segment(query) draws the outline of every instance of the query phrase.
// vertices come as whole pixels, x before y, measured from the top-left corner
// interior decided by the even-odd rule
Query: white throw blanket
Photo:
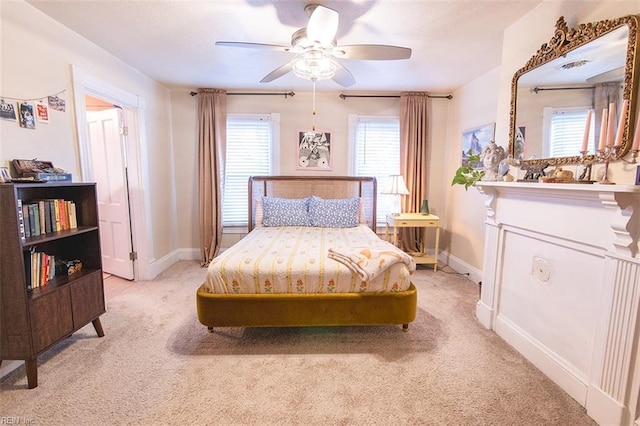
[[[341,263],[360,275],[364,281],[372,280],[391,266],[397,263],[401,262],[406,264],[411,274],[415,271],[416,267],[414,259],[409,255],[388,242],[382,240],[372,245],[362,246],[356,246],[336,249],[332,248],[328,248],[328,257]]]

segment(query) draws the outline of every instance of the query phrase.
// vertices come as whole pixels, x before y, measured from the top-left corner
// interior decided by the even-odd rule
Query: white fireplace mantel
[[[640,390],[640,358],[638,354],[640,331],[640,262],[639,247],[640,225],[640,186],[623,185],[478,182],[477,189],[486,195],[487,210],[482,290],[476,313],[480,322],[500,335],[586,408],[589,415],[603,425],[632,425],[639,417],[637,413]]]

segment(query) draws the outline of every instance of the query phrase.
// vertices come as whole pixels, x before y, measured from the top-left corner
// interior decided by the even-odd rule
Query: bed
[[[376,233],[376,179],[371,177],[270,176],[254,176],[249,179],[249,234],[216,257],[208,267],[205,280],[197,290],[197,319],[211,331],[216,327],[260,327],[382,325],[401,325],[404,331],[417,315],[417,290],[409,278],[416,266],[409,257],[380,239]],[[362,263],[345,261],[344,256],[355,248],[366,254],[370,267],[357,268]],[[303,199],[310,218],[295,217],[295,212],[302,209]],[[281,223],[282,217],[273,213],[287,211],[286,227]],[[349,212],[332,217],[327,211]],[[354,208],[357,208],[357,223],[352,223]]]

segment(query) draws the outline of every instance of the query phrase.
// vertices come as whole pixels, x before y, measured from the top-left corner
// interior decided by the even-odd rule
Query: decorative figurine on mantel
[[[480,157],[483,162],[485,172],[481,180],[484,181],[495,181],[502,180],[502,176],[499,175],[498,167],[501,161],[506,158],[506,155],[503,147],[497,145],[495,141],[491,141],[483,150]]]
[[[525,171],[525,174],[523,178],[518,180],[520,182],[539,182],[540,178],[546,176],[544,169],[548,167],[550,163],[546,162],[546,163],[534,165],[532,164],[526,164],[522,165],[521,169]]]

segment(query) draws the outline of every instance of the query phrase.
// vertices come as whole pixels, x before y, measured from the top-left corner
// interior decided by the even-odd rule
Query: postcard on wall
[[[36,103],[36,117],[38,122],[45,123],[49,123],[49,115],[48,108],[47,104],[46,104],[41,101],[40,101]]]
[[[35,125],[34,104],[30,102],[26,101],[18,102],[19,118],[20,127],[28,129],[35,129]]]
[[[52,96],[48,96],[48,102],[49,106],[51,109],[59,111],[64,112],[66,108],[66,103],[64,99],[59,97],[56,95]]]
[[[329,171],[332,167],[331,144],[331,134],[328,132],[308,132],[301,131],[298,133],[297,170],[322,170]]]
[[[465,131],[462,136],[462,165],[466,166],[468,162],[468,158],[469,152],[476,155],[481,153],[484,148],[494,139],[495,129],[495,123],[492,123]],[[476,163],[475,167],[479,168],[484,166],[481,162]]]
[[[17,118],[15,108],[13,104],[11,103],[7,103],[4,99],[0,99],[0,118],[8,120],[17,120]]]

